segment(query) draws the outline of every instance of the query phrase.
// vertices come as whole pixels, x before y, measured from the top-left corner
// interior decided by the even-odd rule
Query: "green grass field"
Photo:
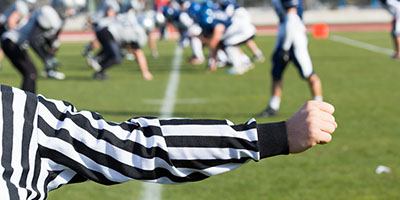
[[[200,182],[180,185],[163,186],[162,198],[167,200],[204,199],[335,199],[400,199],[400,154],[396,146],[400,139],[400,62],[390,59],[389,56],[350,46],[330,40],[318,40],[310,38],[309,48],[315,70],[322,80],[325,100],[335,105],[336,109],[335,116],[339,125],[330,144],[317,147],[299,155],[279,156],[263,160],[258,163],[252,162],[232,172],[216,176]],[[62,99],[71,102],[80,110],[85,109],[99,112],[109,121],[123,121],[135,116],[160,116],[160,104],[156,103],[163,99],[174,55],[175,42],[159,42],[160,56],[157,60],[149,57],[149,65],[154,77],[154,81],[143,81],[136,62],[126,61],[108,71],[110,79],[106,81],[96,81],[91,78],[93,73],[80,54],[84,43],[63,43],[58,56],[62,64],[60,71],[65,72],[68,78],[63,81],[40,78],[38,82],[38,92],[49,98]],[[183,57],[180,82],[174,116],[179,117],[229,119],[236,123],[243,123],[266,107],[269,97],[270,79],[270,62],[257,63],[255,69],[242,76],[228,76],[223,68],[215,73],[206,73],[204,66],[187,65],[186,60],[191,54],[187,48]],[[123,184],[114,186],[102,186],[92,182],[64,186],[48,195],[50,200],[91,199],[133,200],[140,198],[142,183],[137,180]],[[285,74],[283,99],[279,116],[272,118],[256,118],[259,123],[286,120],[311,96],[306,82],[300,79],[295,67],[289,67]],[[334,34],[386,48],[392,49],[391,39],[388,32],[358,32],[356,33],[334,33]],[[0,72],[0,83],[20,87],[20,77],[8,62],[3,61],[4,65]],[[275,36],[260,36],[255,39],[267,57],[271,54]],[[380,165],[385,165],[392,169],[391,173],[377,175],[374,170]],[[39,70],[43,69],[41,63],[37,62]],[[148,55],[150,50],[144,49]]]

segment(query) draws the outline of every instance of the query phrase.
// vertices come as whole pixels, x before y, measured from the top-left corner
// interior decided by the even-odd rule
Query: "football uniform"
[[[382,3],[386,9],[390,12],[394,19],[393,22],[392,32],[393,36],[399,36],[400,34],[400,1],[396,0],[381,0]]]
[[[274,78],[279,80],[282,78],[282,74],[289,61],[292,60],[303,78],[308,78],[314,73],[312,65],[311,59],[308,52],[308,40],[306,34],[306,28],[304,24],[301,19],[302,15],[302,0],[272,0],[273,5],[276,12],[279,18],[280,22],[273,56],[272,60],[273,64],[272,74]],[[294,7],[297,9],[297,13],[292,13],[286,14],[287,10]]]
[[[122,58],[120,51],[121,47],[129,46],[134,49],[138,49],[144,46],[147,42],[147,36],[144,28],[140,26],[134,13],[132,12],[128,12],[123,14],[120,14],[115,18],[111,20],[104,26],[99,25],[96,31],[96,35],[102,46],[102,51],[96,56],[101,58],[99,63],[101,67],[100,72],[104,73],[103,72],[107,69],[113,65],[121,62]]]
[[[34,11],[27,24],[16,30],[10,30],[4,33],[1,38],[2,42],[3,49],[5,53],[10,59],[14,66],[23,74],[24,78],[22,86],[22,89],[32,92],[36,92],[36,79],[37,75],[36,68],[28,54],[26,48],[30,42],[37,42],[38,40],[42,40],[45,36],[51,37],[60,29],[62,25],[62,21],[55,10],[50,6],[45,6]]]

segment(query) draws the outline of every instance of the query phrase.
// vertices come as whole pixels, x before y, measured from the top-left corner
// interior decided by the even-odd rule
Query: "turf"
[[[384,55],[353,47],[327,39],[319,40],[310,38],[309,47],[315,70],[322,80],[325,100],[335,105],[336,109],[335,116],[339,125],[330,144],[314,148],[302,154],[269,158],[256,163],[252,162],[234,171],[194,183],[164,186],[162,196],[164,200],[196,199],[400,199],[400,160],[396,145],[400,138],[400,106],[399,80],[400,74],[400,63]],[[50,98],[68,100],[78,108],[98,111],[109,121],[123,121],[135,116],[159,116],[160,104],[156,103],[163,99],[176,43],[167,41],[159,42],[160,56],[157,60],[149,57],[149,66],[154,75],[154,81],[143,81],[136,62],[126,61],[108,71],[110,79],[106,81],[96,81],[91,78],[93,72],[86,64],[80,53],[84,43],[63,43],[58,56],[62,65],[60,70],[66,73],[67,79],[63,81],[40,78],[38,82],[38,92]],[[257,63],[255,69],[242,76],[228,76],[223,68],[214,73],[206,73],[204,66],[194,66],[185,62],[190,55],[188,48],[183,57],[180,83],[174,115],[176,117],[229,119],[236,123],[243,123],[265,108],[269,97],[270,79],[270,62]],[[49,195],[49,200],[76,199],[139,199],[142,188],[141,182],[132,181],[128,183],[109,187],[101,186],[93,182],[63,186]],[[310,92],[305,81],[301,80],[295,68],[290,66],[285,74],[283,99],[279,116],[271,118],[256,118],[259,123],[286,120],[310,97]],[[356,33],[333,33],[335,34],[386,48],[392,48],[391,38],[388,32],[358,32]],[[20,83],[20,75],[5,61],[0,72],[1,83],[19,87]],[[258,36],[256,41],[268,57],[271,53],[275,38],[271,36]],[[393,171],[388,174],[376,175],[375,170],[379,165],[389,166]],[[41,62],[36,62],[39,70],[43,69]],[[148,55],[150,50],[144,49]]]

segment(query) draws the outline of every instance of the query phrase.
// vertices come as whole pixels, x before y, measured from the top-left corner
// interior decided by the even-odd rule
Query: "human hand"
[[[300,153],[317,144],[325,144],[330,142],[332,138],[331,134],[334,132],[337,127],[337,124],[332,114],[334,113],[334,107],[328,103],[315,101],[308,101],[286,122],[286,128],[288,139],[289,149],[290,153]]]
[[[148,71],[144,72],[143,71],[142,75],[145,80],[149,80],[148,81],[153,79],[153,78],[152,74]]]

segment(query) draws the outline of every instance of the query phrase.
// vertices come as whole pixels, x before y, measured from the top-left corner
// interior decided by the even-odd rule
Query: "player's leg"
[[[293,48],[290,53],[293,59],[294,63],[302,77],[308,81],[314,101],[315,100],[323,101],[322,92],[322,86],[321,82],[319,78],[315,73],[313,69],[312,62],[309,54],[307,44],[308,46],[308,41],[306,36],[305,34],[303,35],[298,35],[295,39],[295,40],[293,44]]]
[[[107,29],[108,28],[104,28],[96,33],[97,38],[101,44],[102,46],[102,59],[99,63],[101,67],[100,71],[95,73],[94,76],[95,79],[107,79],[107,77],[104,72],[113,65],[120,63],[122,59],[122,57],[120,53],[120,49],[119,45],[115,42],[111,34]]]
[[[205,58],[203,51],[203,45],[201,40],[197,37],[191,37],[190,40],[191,48],[193,55],[194,56],[190,58],[189,61],[192,64],[201,64],[204,62]]]
[[[289,59],[284,59],[284,55],[283,51],[279,46],[281,45],[278,45],[273,54],[272,59],[272,68],[271,73],[272,77],[271,94],[267,108],[263,111],[261,113],[257,114],[257,116],[262,117],[267,117],[277,115],[279,110],[281,101],[282,93],[282,79],[283,73],[288,63]]]
[[[28,91],[34,93],[36,92],[36,85],[37,73],[35,65],[34,65],[26,51],[21,49],[17,44],[8,39],[2,41],[2,46],[4,50],[4,52],[13,64],[17,69],[23,76],[22,89],[26,91]]]
[[[262,52],[257,45],[253,39],[251,39],[246,41],[246,46],[250,49],[253,54],[253,60],[257,62],[264,62],[265,60],[265,58]]]
[[[392,36],[394,47],[394,51],[393,59],[400,59],[400,20],[398,19],[394,19],[392,23]]]

